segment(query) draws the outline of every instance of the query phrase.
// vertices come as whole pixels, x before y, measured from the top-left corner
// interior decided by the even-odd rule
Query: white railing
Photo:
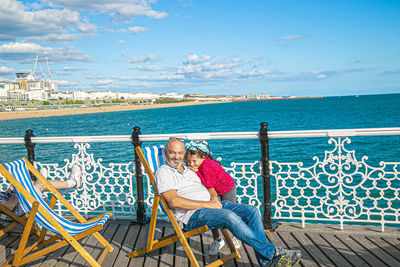
[[[273,220],[301,221],[304,227],[307,222],[320,222],[339,223],[342,229],[344,224],[353,223],[371,223],[380,225],[383,231],[386,224],[400,226],[400,162],[380,162],[378,166],[371,166],[366,163],[367,156],[357,157],[355,151],[346,149],[346,145],[351,142],[349,137],[358,136],[400,135],[400,128],[370,128],[366,129],[345,129],[298,131],[269,131],[268,135],[270,139],[295,138],[328,137],[328,145],[332,147],[324,152],[324,158],[313,157],[314,164],[306,166],[301,162],[290,162],[290,154],[286,162],[279,162],[272,159],[269,163],[273,195]],[[77,190],[70,189],[64,194],[80,213],[90,216],[110,210],[114,212],[114,218],[136,218],[135,205],[137,201],[133,159],[127,159],[127,163],[112,163],[103,165],[101,158],[96,159],[93,153],[90,153],[90,143],[103,142],[131,142],[129,134],[118,136],[76,136],[54,137],[32,137],[32,142],[37,144],[54,143],[75,143],[76,152],[71,154],[71,158],[64,160],[64,164],[35,162],[37,169],[47,168],[48,179],[63,180],[69,175],[70,168],[77,163],[83,170],[83,185]],[[238,202],[249,203],[262,209],[262,197],[259,154],[256,154],[253,162],[239,163],[233,162],[226,169],[236,181],[238,188]],[[181,133],[140,135],[140,141],[164,141],[173,136],[192,140],[201,139],[258,139],[258,132],[216,132],[212,133]],[[0,144],[24,144],[24,138],[0,138]],[[145,202],[149,208],[152,201],[152,192],[148,186],[145,195]],[[0,177],[1,190],[9,187],[4,178]],[[57,204],[55,210],[60,213],[66,212]],[[311,158],[311,154],[304,157]]]

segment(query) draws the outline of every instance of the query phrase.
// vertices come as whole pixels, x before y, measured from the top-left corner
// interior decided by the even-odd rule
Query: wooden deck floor
[[[387,230],[383,233],[375,228],[368,229],[359,227],[347,227],[342,231],[336,227],[316,225],[309,225],[304,229],[296,225],[281,225],[276,232],[266,234],[268,240],[280,247],[295,249],[301,249],[303,256],[299,266],[400,266],[400,229],[393,229]],[[141,226],[133,225],[126,221],[110,221],[103,230],[103,236],[110,241],[115,250],[108,255],[102,266],[114,266],[118,267],[129,266],[142,267],[174,266],[178,267],[189,266],[189,264],[182,247],[179,243],[153,252],[145,256],[129,259],[126,255],[134,249],[145,247],[148,225]],[[87,262],[70,247],[65,247],[47,256],[32,262],[28,266],[88,266]],[[214,260],[216,256],[207,256],[208,245],[212,242],[211,231],[190,239],[190,243],[198,260],[204,265]],[[0,265],[4,262],[9,255],[16,250],[19,240],[19,235],[12,234],[0,237]],[[243,258],[239,261],[230,261],[227,266],[258,266],[253,249],[245,245],[238,251]],[[92,238],[87,238],[82,241],[85,248],[96,257],[100,251],[97,242]],[[157,237],[170,234],[172,230],[168,223],[160,221],[157,227]],[[226,246],[221,252],[227,251]]]

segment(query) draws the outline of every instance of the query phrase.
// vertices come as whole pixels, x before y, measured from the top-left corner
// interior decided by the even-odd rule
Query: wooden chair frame
[[[6,226],[1,223],[0,224],[0,237],[8,233],[13,233],[22,234],[22,231],[14,230],[13,229],[19,225],[20,225],[24,228],[25,228],[28,216],[29,215],[25,214],[18,216],[12,211],[8,208],[2,204],[0,204],[0,212],[9,216],[12,221],[7,225]],[[40,231],[39,231],[33,227],[31,233],[39,237],[40,235]]]
[[[98,225],[92,228],[72,236],[59,223],[56,219],[52,217],[46,209],[42,206],[39,203],[4,166],[0,164],[0,172],[14,187],[20,193],[32,204],[32,208],[24,223],[25,227],[17,250],[6,262],[3,266],[20,266],[67,245],[71,245],[91,266],[100,266],[108,252],[113,251],[113,247],[100,235],[99,231],[103,229],[103,225]],[[69,212],[81,223],[86,223],[101,218],[104,214],[94,219],[87,221],[40,173],[26,158],[22,158],[25,162],[28,169],[31,173],[39,179],[52,195],[49,207],[53,210],[57,200],[68,209]],[[57,234],[45,239],[47,230],[43,227],[39,234],[39,238],[31,245],[27,247],[27,242],[31,232],[37,212],[38,212],[55,227],[60,234]],[[92,234],[105,247],[97,261],[83,247],[78,241],[83,238]]]
[[[144,167],[154,189],[154,199],[147,240],[147,246],[142,249],[134,251],[128,254],[129,258],[135,257],[180,241],[192,266],[196,267],[200,266],[193,253],[186,238],[203,233],[209,230],[206,225],[187,232],[183,232],[167,203],[165,199],[159,194],[156,186],[154,174],[151,169],[142,151],[141,147],[136,147],[135,150]],[[159,205],[160,201],[168,218],[175,232],[175,233],[154,241],[155,230]],[[240,256],[225,228],[222,231],[224,237],[228,244],[231,253],[207,265],[208,266],[219,266],[232,259],[240,260]]]

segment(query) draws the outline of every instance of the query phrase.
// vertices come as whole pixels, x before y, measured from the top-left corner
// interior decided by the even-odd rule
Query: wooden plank
[[[7,247],[2,251],[5,251],[1,254],[3,254],[1,257],[4,255],[5,259],[3,262],[3,263],[13,254],[17,251],[22,235],[18,234],[15,235],[17,236],[10,236],[11,238],[9,241],[12,239],[13,241],[7,245]],[[27,242],[26,247],[33,245],[38,239],[37,237],[32,237],[34,238],[29,238]],[[6,238],[5,240],[7,240]]]
[[[268,241],[273,244],[277,247],[282,248],[286,248],[288,249],[287,245],[284,243],[282,239],[278,236],[277,232],[268,232],[266,235]]]
[[[146,264],[146,267],[157,267],[158,265],[160,253],[160,249],[157,249],[147,253],[145,264]],[[163,228],[156,225],[154,237],[154,240],[161,238],[162,234]]]
[[[351,266],[351,264],[340,254],[336,251],[334,247],[323,239],[320,234],[316,233],[310,233],[308,234],[307,234],[309,238],[313,240],[313,241],[333,263],[337,266]]]
[[[360,235],[354,235],[353,238],[358,242],[364,246],[368,251],[373,254],[383,262],[390,266],[400,266],[399,261],[398,261],[386,252],[376,245],[370,241],[364,236]]]
[[[242,243],[245,251],[246,251],[247,258],[249,261],[249,266],[258,266],[258,262],[253,248],[250,246],[244,243]]]
[[[302,257],[300,263],[304,266],[318,266],[318,265],[315,261],[312,255],[317,255],[321,254],[321,253],[312,241],[302,232],[292,232],[293,236],[302,247],[301,252],[302,250]],[[322,262],[324,260],[322,259],[318,259]]]
[[[92,235],[90,235],[87,241],[83,246],[85,250],[87,250],[89,254],[91,254],[95,260],[99,253],[100,248],[98,246],[98,242],[96,238]],[[103,230],[101,235],[106,237],[107,241],[112,235],[115,231],[115,228],[118,226],[115,224],[107,224]],[[74,259],[73,262],[74,265],[83,266],[88,262],[78,253]],[[111,236],[107,233],[110,233],[111,231]]]
[[[110,242],[111,246],[115,249],[110,253],[109,252],[102,264],[104,266],[113,266],[114,260],[115,262],[117,258],[120,251],[123,246],[125,238],[127,235],[129,227],[129,223],[124,223],[120,224],[116,233],[112,240]]]
[[[0,263],[1,265],[5,263],[7,259],[11,254],[11,244],[19,244],[16,242],[20,239],[20,235],[16,234],[7,234],[3,236],[2,235],[0,242]],[[15,248],[13,252],[17,251],[16,250]]]
[[[302,259],[302,263],[306,266],[307,261],[311,265],[310,261],[311,262],[312,260],[316,264],[323,266],[334,266],[334,265],[324,253],[320,250],[319,245],[320,244],[316,244],[313,241],[306,233],[302,232],[296,232],[294,235],[300,243],[304,249],[304,255]]]
[[[103,239],[110,241],[116,233],[117,229],[119,228],[119,224],[115,223],[109,223],[107,229],[102,236],[105,238]],[[93,246],[92,253],[91,251],[91,256],[96,260],[99,258],[104,249],[103,245],[96,239],[95,238],[95,243]],[[84,260],[84,266],[90,266],[90,264],[88,262]],[[87,248],[88,252],[90,248]]]
[[[325,234],[321,234],[324,239],[331,244],[332,248],[333,247],[344,257],[353,265],[358,266],[367,266],[368,264],[360,257],[356,254],[340,240],[333,234],[327,234],[323,233]]]
[[[131,252],[132,252],[135,243],[139,235],[141,226],[137,225],[130,225],[126,236],[119,252],[113,266],[117,266],[119,267],[126,266],[128,265],[130,260],[127,255]]]
[[[337,235],[338,240],[339,239],[355,253],[370,265],[373,266],[384,266],[385,264],[377,258],[366,249],[357,242],[351,237],[348,235]]]
[[[305,266],[317,266],[313,261],[312,257],[311,256],[301,243],[301,242],[296,239],[293,235],[292,233],[284,231],[280,232],[276,232],[284,242],[285,242],[289,249],[294,250],[300,250],[302,254],[302,259],[301,257],[300,263]]]
[[[239,260],[234,260],[236,264],[238,267],[242,267],[253,266],[252,262],[249,257],[246,250],[245,249],[245,244],[243,242],[239,242],[241,243],[241,247],[238,250],[239,253],[241,257]],[[252,249],[251,247],[250,249]],[[254,253],[254,250],[253,251]]]
[[[160,266],[173,266],[174,260],[174,244],[171,244],[167,246],[162,248],[161,249],[160,256],[161,254],[160,261]],[[164,226],[163,236],[167,236],[174,233],[173,227],[169,224],[170,225]]]
[[[59,259],[55,265],[57,267],[61,267],[68,266],[72,263],[79,253],[71,246],[70,245],[64,255],[60,258]],[[90,236],[87,236],[80,241],[80,244],[84,247],[86,243],[89,240]],[[104,229],[99,233],[103,234],[103,233],[107,227],[107,225],[106,224]]]
[[[67,250],[69,246],[70,245],[67,245],[53,252],[48,254],[29,263],[29,266],[35,267],[39,266],[44,267],[52,266],[57,262],[59,257],[61,257]],[[53,235],[53,234],[48,233],[46,236],[46,239]]]
[[[399,249],[400,249],[400,237],[390,236],[383,236],[382,238],[387,242],[393,246]]]
[[[138,238],[137,239],[135,246],[134,244],[134,249],[140,249],[145,247],[147,242],[147,238],[149,229],[149,224],[147,224],[142,226],[141,226]],[[143,255],[133,258],[130,259],[129,266],[133,267],[144,266],[146,256],[144,255]]]
[[[398,261],[399,261],[399,264],[398,264],[400,267],[400,252],[399,247],[396,248],[389,243],[385,241],[382,237],[374,236],[368,236],[367,238],[376,245],[394,258]]]
[[[182,242],[176,242],[175,245],[175,262],[174,266],[185,267],[183,266],[188,266],[189,262],[189,260],[185,251],[181,243]]]
[[[203,265],[203,258],[202,243],[200,235],[196,235],[189,238],[189,244],[192,249],[192,250],[197,261],[198,261],[199,265]]]

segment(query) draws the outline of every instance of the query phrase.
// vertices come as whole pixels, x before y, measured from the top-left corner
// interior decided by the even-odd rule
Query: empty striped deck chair
[[[27,159],[23,158],[22,159],[2,165],[0,163],[0,172],[12,185],[23,210],[29,215],[17,251],[8,259],[6,263],[14,266],[20,266],[67,245],[71,245],[91,266],[100,266],[107,254],[113,250],[112,246],[97,232],[103,229],[103,225],[112,214],[109,212],[89,221],[85,220],[76,210],[39,172]],[[105,247],[97,262],[77,241],[92,234]],[[52,195],[49,205],[43,199],[41,194],[33,185],[29,172],[36,176]],[[52,211],[58,199],[79,222],[74,222],[66,219]],[[38,223],[42,228],[38,239],[34,244],[27,247],[27,243],[34,221]],[[45,239],[47,231],[53,232],[53,235]]]
[[[207,232],[209,228],[205,225],[196,229],[187,232],[183,232],[164,198],[158,193],[155,181],[155,177],[154,174],[158,167],[164,163],[166,158],[164,150],[164,146],[159,146],[147,147],[142,150],[142,148],[138,146],[135,150],[141,161],[148,177],[154,190],[154,197],[147,241],[147,245],[145,248],[134,251],[128,254],[128,257],[132,258],[143,254],[169,245],[180,241],[191,264],[191,265],[196,267],[200,266],[187,240],[189,237]],[[160,202],[175,232],[175,233],[161,238],[157,240],[154,240],[158,209]],[[225,228],[222,232],[230,248],[230,254],[215,261],[206,266],[219,266],[232,259],[240,259],[240,256]]]

